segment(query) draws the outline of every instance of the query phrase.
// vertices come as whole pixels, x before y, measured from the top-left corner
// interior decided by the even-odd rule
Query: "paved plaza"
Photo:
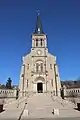
[[[25,120],[80,120],[80,117],[75,117],[77,118],[72,117],[74,118],[68,117],[64,118],[45,118],[37,119],[39,118],[35,119],[22,119]]]

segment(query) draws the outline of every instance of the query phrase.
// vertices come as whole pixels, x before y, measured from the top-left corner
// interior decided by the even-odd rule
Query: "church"
[[[53,55],[48,52],[47,39],[47,35],[44,33],[40,17],[39,13],[37,16],[37,18],[35,30],[32,34],[32,43],[31,52],[25,56],[23,56],[22,61],[23,59],[22,63],[20,76],[19,85],[19,96],[27,96],[25,95],[29,92],[36,93],[50,93],[52,92],[54,96],[60,96],[60,92],[61,86],[59,74],[58,70],[58,66],[56,62],[56,56]]]

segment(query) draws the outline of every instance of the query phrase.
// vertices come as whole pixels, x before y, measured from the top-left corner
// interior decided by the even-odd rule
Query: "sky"
[[[31,48],[32,41],[31,39],[31,35],[34,31],[36,24],[37,10],[40,10],[40,14],[43,27],[43,31],[47,34],[48,40],[47,38],[49,52],[57,57],[57,62],[59,69],[60,79],[63,80],[75,80],[80,78],[80,0],[0,0],[0,82],[1,84],[5,84],[9,76],[13,80],[12,84],[17,84],[19,83],[21,67],[22,63],[22,57],[29,53]]]

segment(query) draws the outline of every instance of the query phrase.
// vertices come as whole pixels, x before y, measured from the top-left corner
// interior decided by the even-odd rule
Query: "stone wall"
[[[75,97],[80,97],[80,88],[70,88],[68,89],[64,89],[64,96],[70,97],[68,96]]]
[[[16,97],[17,89],[16,91],[16,87],[15,89],[0,89],[0,98],[7,98],[8,97],[12,98]]]

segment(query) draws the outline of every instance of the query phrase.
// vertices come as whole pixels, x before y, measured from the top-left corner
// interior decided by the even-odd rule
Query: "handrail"
[[[20,104],[24,102],[27,103],[27,99],[31,96],[30,95],[33,95],[31,93],[29,94],[28,93],[26,97],[25,95],[25,97],[21,99],[16,99],[18,100],[17,103],[17,109],[20,105]],[[19,101],[20,100],[22,101]]]

